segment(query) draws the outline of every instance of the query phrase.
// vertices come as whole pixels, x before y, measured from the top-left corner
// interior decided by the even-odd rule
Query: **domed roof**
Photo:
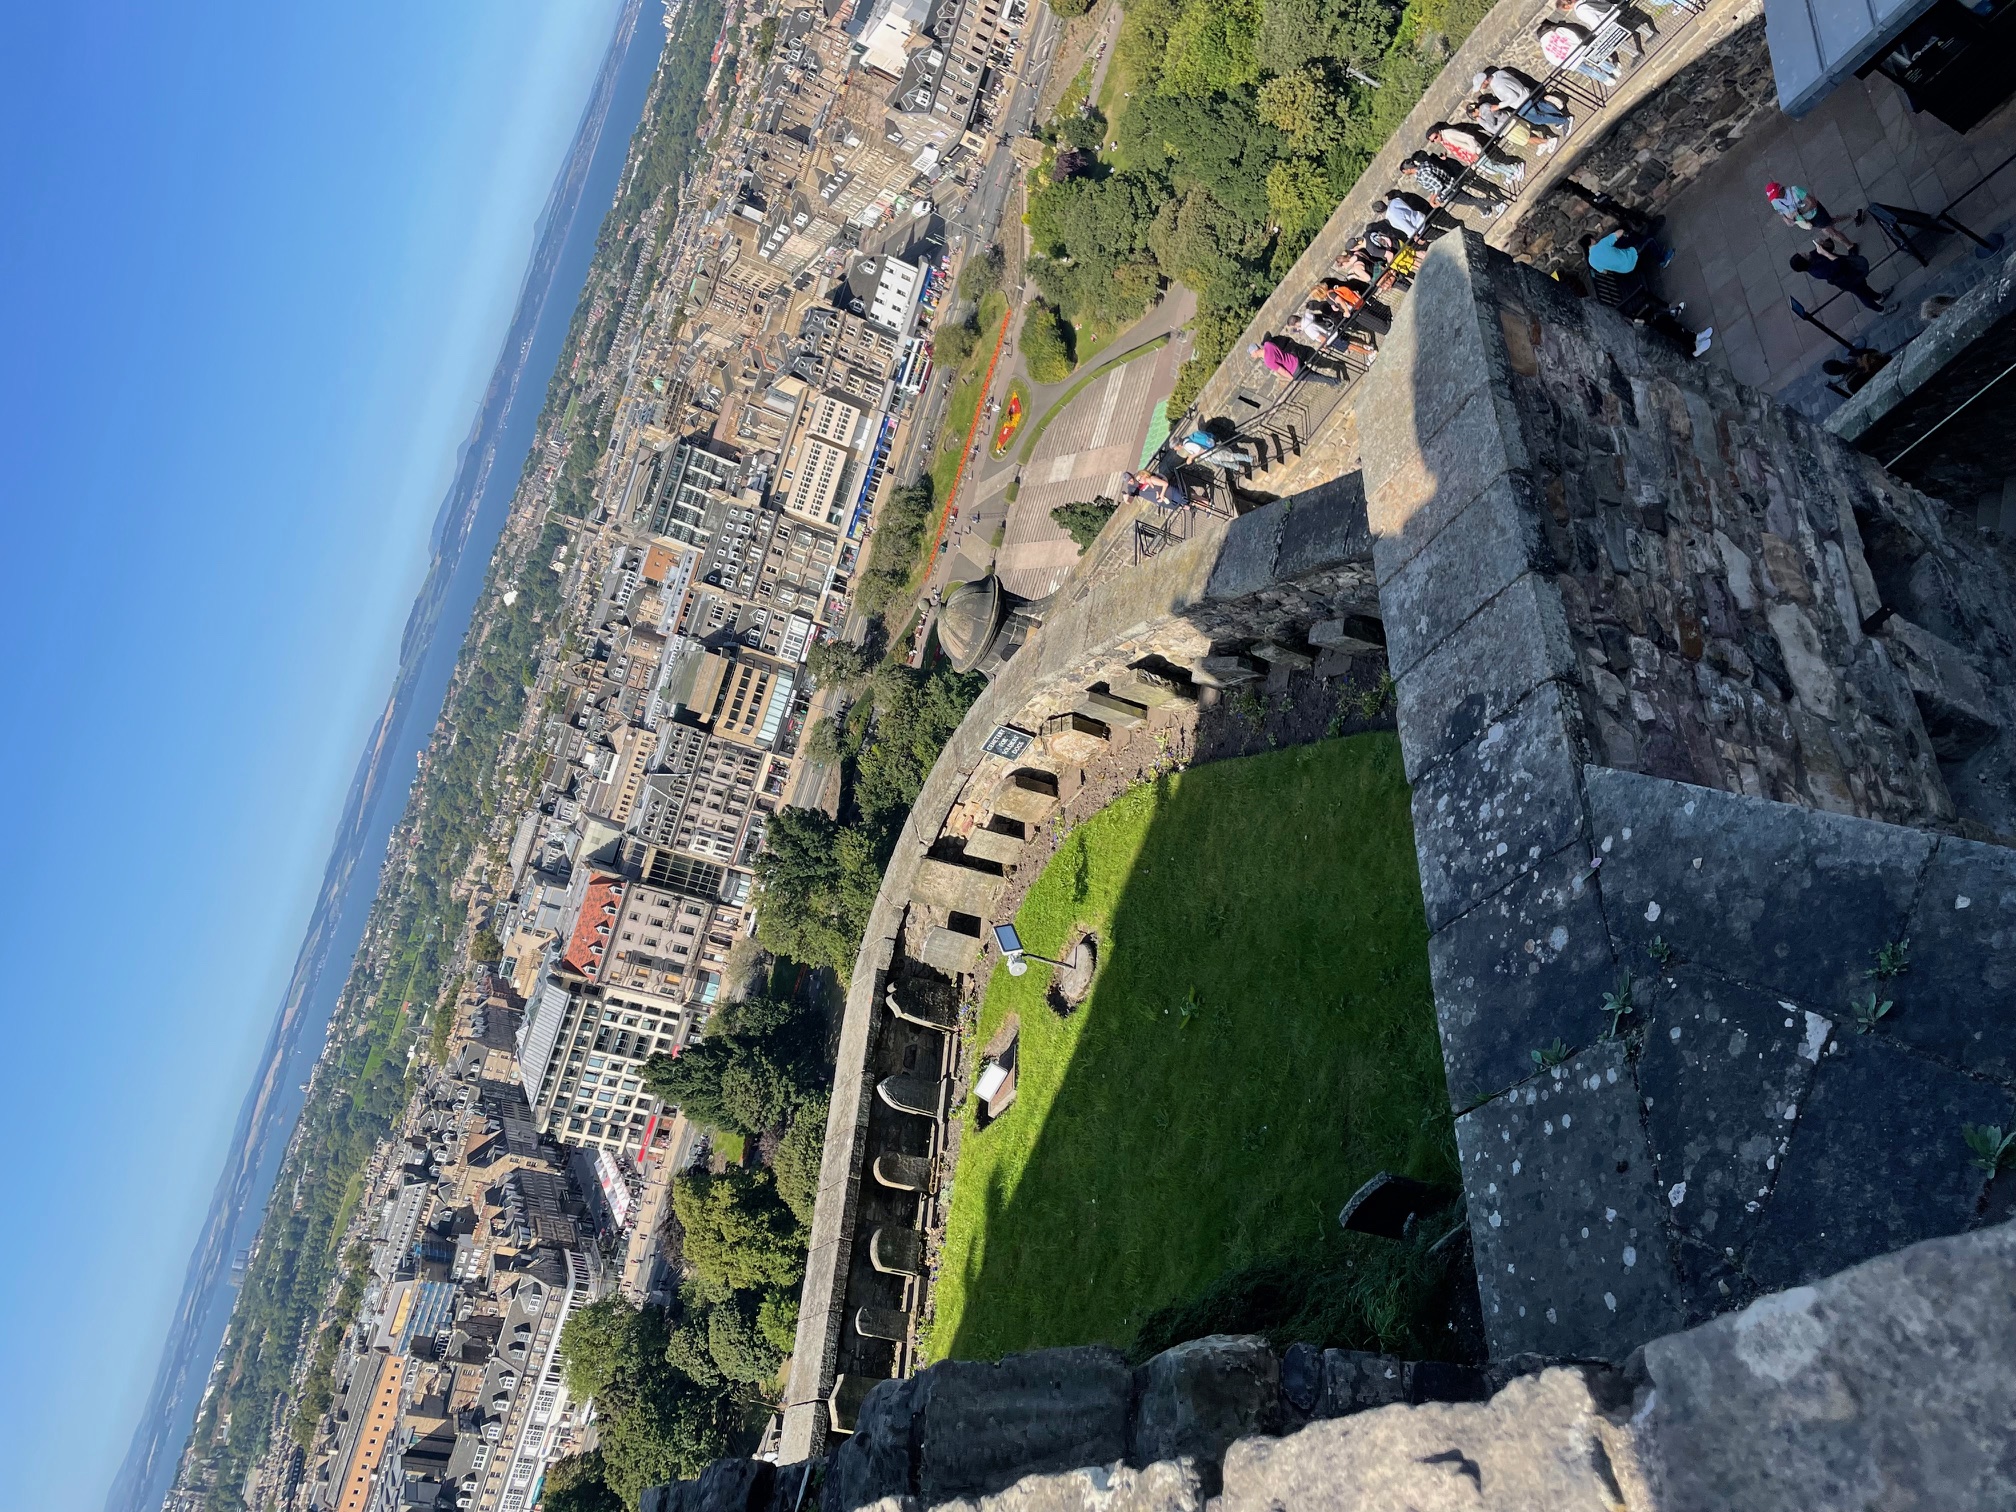
[[[999,628],[1003,614],[1002,591],[998,578],[991,574],[984,578],[962,586],[945,601],[939,612],[936,628],[940,645],[958,672],[974,671],[984,658]]]

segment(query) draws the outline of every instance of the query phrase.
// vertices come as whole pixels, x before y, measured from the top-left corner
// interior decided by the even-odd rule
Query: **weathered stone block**
[[[1354,627],[1350,621],[1341,618],[1320,621],[1312,625],[1308,633],[1310,645],[1348,656],[1383,650],[1383,643],[1360,637],[1353,633]]]
[[[1504,715],[1542,682],[1568,677],[1575,669],[1575,657],[1558,591],[1552,584],[1529,572],[1474,614],[1465,633],[1445,641],[1397,679],[1400,735],[1410,781],[1436,759],[1478,739],[1492,721]]]
[[[1083,1468],[1059,1474],[1026,1477],[1002,1492],[973,1501],[962,1498],[943,1504],[943,1512],[1063,1512],[1203,1512],[1207,1500],[1196,1466],[1180,1462],[1164,1462],[1137,1469],[1121,1464]]]
[[[1140,670],[1130,670],[1110,678],[1109,687],[1113,695],[1147,708],[1159,707],[1174,703],[1185,704],[1194,702],[1194,697],[1175,679]]]
[[[1130,728],[1142,722],[1148,709],[1143,705],[1121,697],[1088,691],[1081,700],[1081,707],[1095,719],[1116,728]]]
[[[1532,1512],[1616,1512],[1620,1505],[1650,1509],[1650,1501],[1625,1497],[1641,1487],[1629,1435],[1608,1420],[1580,1370],[1556,1369],[1514,1382],[1487,1404],[1439,1404],[1371,1412],[1314,1424],[1285,1439],[1246,1438],[1233,1446],[1225,1458],[1220,1512],[1273,1512],[1286,1508],[1321,1508],[1336,1512]]]
[[[1005,881],[999,874],[928,857],[919,863],[912,898],[916,904],[949,912],[960,912],[984,918],[990,916]]]
[[[1651,1148],[1672,1225],[1713,1253],[1744,1255],[1797,1128],[1799,1112],[1833,1028],[1827,1019],[1779,999],[1777,994],[1721,980],[1690,966],[1678,966],[1662,977],[1639,981],[1634,993],[1634,1014],[1622,1027],[1644,1031],[1637,1073]],[[1738,1281],[1724,1277],[1707,1280],[1702,1295],[1688,1297],[1695,1317],[1722,1311],[1742,1300]]]
[[[990,805],[992,813],[1030,825],[1038,824],[1052,812],[1058,800],[1058,782],[1054,773],[1024,767],[1011,773],[1002,780],[993,797]]]
[[[1416,780],[1412,795],[1414,832],[1429,927],[1434,930],[1583,835],[1579,743],[1574,734],[1574,711],[1557,684],[1544,684],[1501,719],[1494,720],[1473,744],[1462,747],[1427,768]]]
[[[1253,1433],[1279,1430],[1281,1414],[1279,1361],[1263,1339],[1253,1336],[1217,1335],[1182,1343],[1155,1356],[1135,1372],[1135,1406],[1129,1456],[1138,1465],[1186,1456],[1215,1463],[1234,1440]]]
[[[1011,865],[1019,858],[1024,845],[1023,841],[1013,836],[982,828],[976,828],[967,837],[964,852],[967,857],[1004,866]]]
[[[862,1306],[855,1310],[854,1319],[856,1332],[867,1338],[901,1342],[909,1338],[909,1314],[897,1309]]]
[[[882,1078],[875,1090],[884,1104],[900,1112],[935,1119],[941,1116],[942,1084],[935,1079],[909,1074],[901,1074]]]
[[[1110,739],[1111,729],[1106,723],[1088,714],[1072,711],[1053,716],[1044,722],[1042,733],[1046,751],[1055,759],[1077,765],[1088,764],[1103,752]]]
[[[1876,986],[1898,1005],[1892,1016],[1884,1021],[1885,1032],[1972,1071],[2007,1082],[2016,1079],[2016,1014],[2009,1010],[2016,997],[2016,853],[2007,848],[1943,837],[1927,868],[1906,933],[1910,941],[1910,968],[1907,974]]]
[[[1585,774],[1594,842],[1605,859],[1602,878],[1610,922],[1623,957],[1643,961],[1649,942],[1660,937],[1684,959],[1712,964],[1718,972],[1765,987],[1833,1015],[1869,986],[1864,975],[1881,946],[1900,938],[1934,839],[1921,831],[1592,766]]]
[[[1435,539],[1396,570],[1381,586],[1380,600],[1391,670],[1398,677],[1451,634],[1458,634],[1470,616],[1529,570],[1549,563],[1535,503],[1524,480],[1510,474],[1491,483]]]
[[[928,930],[920,948],[919,959],[925,964],[949,974],[971,972],[978,965],[982,944],[978,937],[964,934],[939,926]]]
[[[1499,397],[1484,389],[1472,394],[1444,427],[1424,439],[1409,434],[1407,420],[1362,427],[1370,523],[1375,537],[1373,559],[1376,580],[1384,587],[1404,564],[1428,546],[1491,485],[1528,465],[1522,439]]]
[[[1721,1512],[1737,1508],[1769,1508],[1776,1512],[1834,1512],[1841,1508],[1984,1509],[2016,1506],[2016,1456],[2011,1453],[2010,1424],[2016,1421],[2016,1309],[2016,1228],[2006,1225],[1893,1253],[1809,1286],[1765,1298],[1742,1312],[1646,1345],[1642,1363],[1650,1387],[1638,1434],[1661,1512]]]
[[[1314,1415],[1324,1418],[1340,1417],[1409,1400],[1408,1363],[1388,1357],[1362,1351],[1331,1349],[1322,1352],[1323,1384],[1320,1405]]]
[[[932,1163],[927,1157],[885,1152],[874,1157],[871,1170],[875,1180],[883,1186],[902,1191],[924,1191],[930,1188]]]
[[[1448,1086],[1453,1106],[1461,1107],[1533,1075],[1532,1052],[1560,1039],[1570,1046],[1590,1044],[1606,1029],[1601,993],[1614,986],[1617,972],[1596,883],[1581,846],[1575,844],[1535,864],[1532,870],[1430,936],[1429,955]]]
[[[1275,580],[1275,560],[1290,508],[1289,501],[1280,500],[1240,516],[1226,531],[1205,589],[1206,601],[1217,602],[1240,599],[1266,588]]]
[[[878,1382],[862,1401],[851,1434],[836,1453],[820,1500],[822,1509],[830,1505],[838,1512],[853,1512],[886,1496],[906,1496],[911,1490],[911,1463],[920,1395],[924,1389],[919,1378]]]
[[[1125,1455],[1130,1375],[1119,1352],[1100,1346],[1084,1346],[1009,1356],[997,1363],[947,1361],[932,1368],[922,1409],[915,1492],[927,1503],[1001,1491],[1027,1475],[1059,1472],[1117,1461]]]
[[[1652,1162],[1631,1069],[1622,1043],[1604,1041],[1457,1119],[1457,1129],[1485,1327],[1493,1355],[1530,1352],[1620,1361],[1645,1340],[1682,1323]]]
[[[1193,678],[1201,685],[1220,688],[1234,686],[1258,679],[1262,674],[1249,659],[1241,656],[1209,656],[1201,659],[1193,673]]]
[[[1341,473],[1288,500],[1289,511],[1282,530],[1274,564],[1276,577],[1284,581],[1298,580],[1320,572],[1331,572],[1348,564],[1363,564],[1366,588],[1370,588],[1371,539],[1362,475],[1356,470]]]
[[[1306,670],[1313,665],[1313,658],[1307,654],[1276,642],[1264,641],[1253,646],[1251,652],[1253,657],[1274,667],[1284,667],[1291,670]]]
[[[1833,1049],[1822,1056],[1749,1255],[1747,1269],[1766,1287],[1795,1286],[1902,1246],[1964,1229],[1972,1222],[1987,1176],[1973,1165],[1961,1131],[1966,1123],[2016,1127],[2011,1093],[1898,1048],[1881,1029],[1871,1035],[1837,1035]]]

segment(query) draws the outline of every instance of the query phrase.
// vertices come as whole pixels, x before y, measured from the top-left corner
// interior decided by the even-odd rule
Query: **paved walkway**
[[[1992,265],[1974,258],[1975,245],[1956,234],[1920,240],[1932,263],[1925,269],[1891,247],[1875,224],[1844,228],[1874,265],[1870,284],[1894,292],[1885,315],[1868,312],[1852,297],[1791,270],[1787,260],[1812,238],[1784,224],[1766,203],[1761,186],[1770,179],[1803,185],[1841,219],[1875,201],[1936,214],[1965,193],[1954,215],[1982,236],[2016,227],[2016,101],[1962,137],[1929,115],[1912,115],[1900,91],[1881,77],[1845,83],[1803,119],[1771,114],[1667,207],[1667,233],[1677,253],[1661,284],[1668,297],[1687,301],[1686,324],[1715,326],[1714,356],[1740,381],[1771,392],[1816,418],[1843,402],[1827,389],[1820,363],[1840,350],[1826,334],[1792,316],[1789,300],[1796,298],[1844,337],[1892,351],[1925,327],[1917,311],[1927,295],[1965,288]]]

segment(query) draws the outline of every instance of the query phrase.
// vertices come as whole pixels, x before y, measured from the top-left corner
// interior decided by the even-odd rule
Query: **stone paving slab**
[[[1642,1123],[1638,1092],[1623,1043],[1606,1040],[1465,1115],[1456,1123],[1481,1298],[1495,1356],[1529,1352],[1561,1357],[1601,1357],[1614,1351],[1619,1337],[1650,1338],[1681,1325],[1685,1317],[1674,1283],[1663,1212],[1648,1178],[1653,1164]]]
[[[1907,973],[1882,985],[1884,993],[1899,1005],[1883,1026],[1888,1034],[1972,1072],[2016,1083],[2016,853],[2006,848],[1945,838],[1926,869],[1907,930],[1911,963]]]

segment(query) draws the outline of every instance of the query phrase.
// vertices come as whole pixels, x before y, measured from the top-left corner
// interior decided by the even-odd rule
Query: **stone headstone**
[[[978,963],[982,942],[978,937],[961,933],[942,926],[935,926],[926,932],[918,957],[922,963],[949,974],[971,972]]]
[[[1040,824],[1056,806],[1059,792],[1056,776],[1051,773],[1025,768],[1009,774],[996,790],[991,805],[992,813],[1030,825]]]
[[[1333,619],[1317,622],[1307,634],[1310,645],[1350,655],[1383,650],[1383,645],[1354,634],[1351,622],[1344,619]]]
[[[1025,842],[1014,836],[983,828],[977,828],[968,835],[965,847],[965,856],[1007,867],[1019,859]]]
[[[1202,659],[1193,671],[1193,680],[1206,687],[1217,688],[1231,687],[1258,679],[1262,675],[1248,658],[1240,656],[1210,656]]]
[[[1395,1240],[1410,1237],[1421,1217],[1447,1205],[1448,1195],[1419,1181],[1381,1171],[1361,1186],[1339,1214],[1340,1225],[1347,1230]]]
[[[908,1341],[910,1321],[909,1315],[901,1310],[863,1306],[855,1312],[855,1328],[857,1333],[866,1338],[898,1342]]]
[[[926,992],[913,987],[900,990],[897,984],[890,983],[885,993],[885,1004],[896,1017],[920,1026],[946,1032],[956,1029],[958,1021],[958,1006],[945,995]]]
[[[1293,670],[1306,670],[1313,665],[1313,659],[1305,653],[1272,641],[1258,643],[1252,649],[1252,656],[1275,666],[1284,666]]]
[[[914,1230],[884,1226],[875,1229],[870,1238],[870,1261],[875,1270],[888,1274],[917,1276],[923,1273],[923,1236]]]
[[[1102,753],[1110,739],[1110,728],[1104,722],[1087,714],[1072,711],[1054,716],[1044,723],[1045,748],[1057,759],[1077,765],[1086,765]]]
[[[930,1185],[932,1164],[929,1158],[898,1153],[883,1153],[876,1156],[872,1163],[872,1173],[877,1183],[895,1190],[912,1191],[926,1191]]]
[[[1088,691],[1082,699],[1083,710],[1095,718],[1113,727],[1130,728],[1142,722],[1148,712],[1146,706],[1114,695]]]
[[[874,1380],[844,1376],[837,1380],[830,1400],[835,1428],[845,1426],[851,1435],[835,1455],[819,1504],[850,1512],[886,1496],[901,1497],[910,1491],[912,1446],[917,1430],[918,1399],[923,1389],[919,1378]]]
[[[1131,670],[1114,676],[1109,682],[1109,690],[1116,697],[1150,708],[1194,701],[1193,695],[1174,679],[1157,674],[1138,670]]]
[[[949,913],[965,913],[983,917],[989,916],[1005,880],[997,873],[927,857],[919,863],[912,893],[913,902]]]
[[[936,1120],[941,1114],[941,1085],[938,1080],[912,1074],[897,1074],[885,1078],[877,1084],[877,1094],[886,1105],[897,1111]]]
[[[885,1378],[851,1374],[841,1374],[836,1377],[828,1399],[828,1407],[831,1424],[835,1430],[845,1433],[853,1433],[863,1405],[875,1387],[885,1383]]]

